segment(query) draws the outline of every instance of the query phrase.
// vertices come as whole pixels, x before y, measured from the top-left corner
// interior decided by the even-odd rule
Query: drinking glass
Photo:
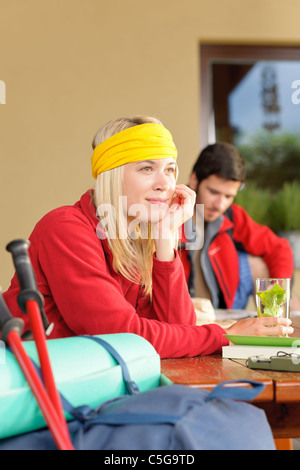
[[[286,278],[263,278],[259,279],[256,279],[256,303],[258,316],[263,317],[278,317],[289,318],[290,312],[290,279]]]

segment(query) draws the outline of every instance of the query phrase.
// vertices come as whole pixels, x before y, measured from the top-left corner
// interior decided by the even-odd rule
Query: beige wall
[[[180,182],[186,182],[193,161],[201,145],[199,130],[201,122],[199,90],[199,67],[198,46],[200,41],[259,43],[300,44],[300,31],[299,27],[300,3],[296,0],[189,0],[113,0],[0,0],[0,79],[6,83],[6,105],[0,105],[0,155],[1,163],[0,182],[1,220],[0,243],[0,284],[6,289],[13,270],[10,256],[5,250],[6,243],[15,238],[28,237],[33,226],[44,213],[59,205],[73,203],[93,183],[90,173],[91,140],[97,129],[109,119],[123,115],[148,114],[159,117],[172,133],[179,150]]]

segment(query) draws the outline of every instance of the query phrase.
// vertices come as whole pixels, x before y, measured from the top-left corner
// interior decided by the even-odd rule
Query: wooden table
[[[247,368],[245,360],[225,359],[218,355],[212,355],[210,356],[199,356],[191,358],[165,359],[161,361],[161,368],[163,374],[175,383],[182,384],[195,388],[211,390],[217,384],[223,381],[245,379],[259,381],[265,383],[265,389],[252,403],[261,408],[265,411],[273,433],[276,443],[278,449],[292,449],[291,438],[300,438],[300,372],[287,372],[256,370]],[[300,337],[300,328],[296,327],[293,336]]]

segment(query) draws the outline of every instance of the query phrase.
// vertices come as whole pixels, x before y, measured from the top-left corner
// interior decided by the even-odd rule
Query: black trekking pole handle
[[[8,345],[14,354],[19,365],[23,373],[40,408],[51,433],[59,449],[64,450],[73,450],[73,446],[69,436],[64,430],[62,426],[62,422],[39,375],[30,358],[27,354],[20,337],[23,329],[23,323],[22,319],[12,317],[0,291],[0,319],[1,341]]]
[[[52,324],[50,325],[43,309],[44,303],[43,297],[38,290],[35,276],[28,253],[28,249],[31,243],[27,240],[22,239],[18,239],[9,243],[6,248],[12,255],[15,268],[20,287],[20,292],[18,296],[18,303],[23,312],[27,313],[26,307],[26,303],[28,300],[32,300],[36,301],[39,307],[41,314],[43,324],[46,334],[50,334],[50,330],[52,330]]]
[[[22,319],[13,317],[10,312],[5,302],[1,292],[1,287],[0,290],[0,322],[1,340],[6,344],[7,336],[12,330],[16,330],[20,337],[23,330],[24,323]]]

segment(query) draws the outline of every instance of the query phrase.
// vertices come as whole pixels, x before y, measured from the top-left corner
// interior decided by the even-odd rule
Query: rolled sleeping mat
[[[47,340],[48,351],[57,388],[74,407],[88,405],[94,408],[99,406],[105,401],[127,393],[121,367],[108,351],[91,338],[83,336],[77,336],[68,338]],[[8,349],[1,348],[0,367],[0,439],[44,428],[46,424],[42,414],[25,378],[12,352]],[[160,357],[150,343],[138,335],[126,333],[94,336],[106,341],[115,349],[125,362],[132,380],[136,383],[141,392],[158,387],[160,383]],[[39,366],[37,350],[34,341],[24,341],[23,345],[27,353],[35,363]],[[67,420],[74,419],[70,414],[66,413]]]

